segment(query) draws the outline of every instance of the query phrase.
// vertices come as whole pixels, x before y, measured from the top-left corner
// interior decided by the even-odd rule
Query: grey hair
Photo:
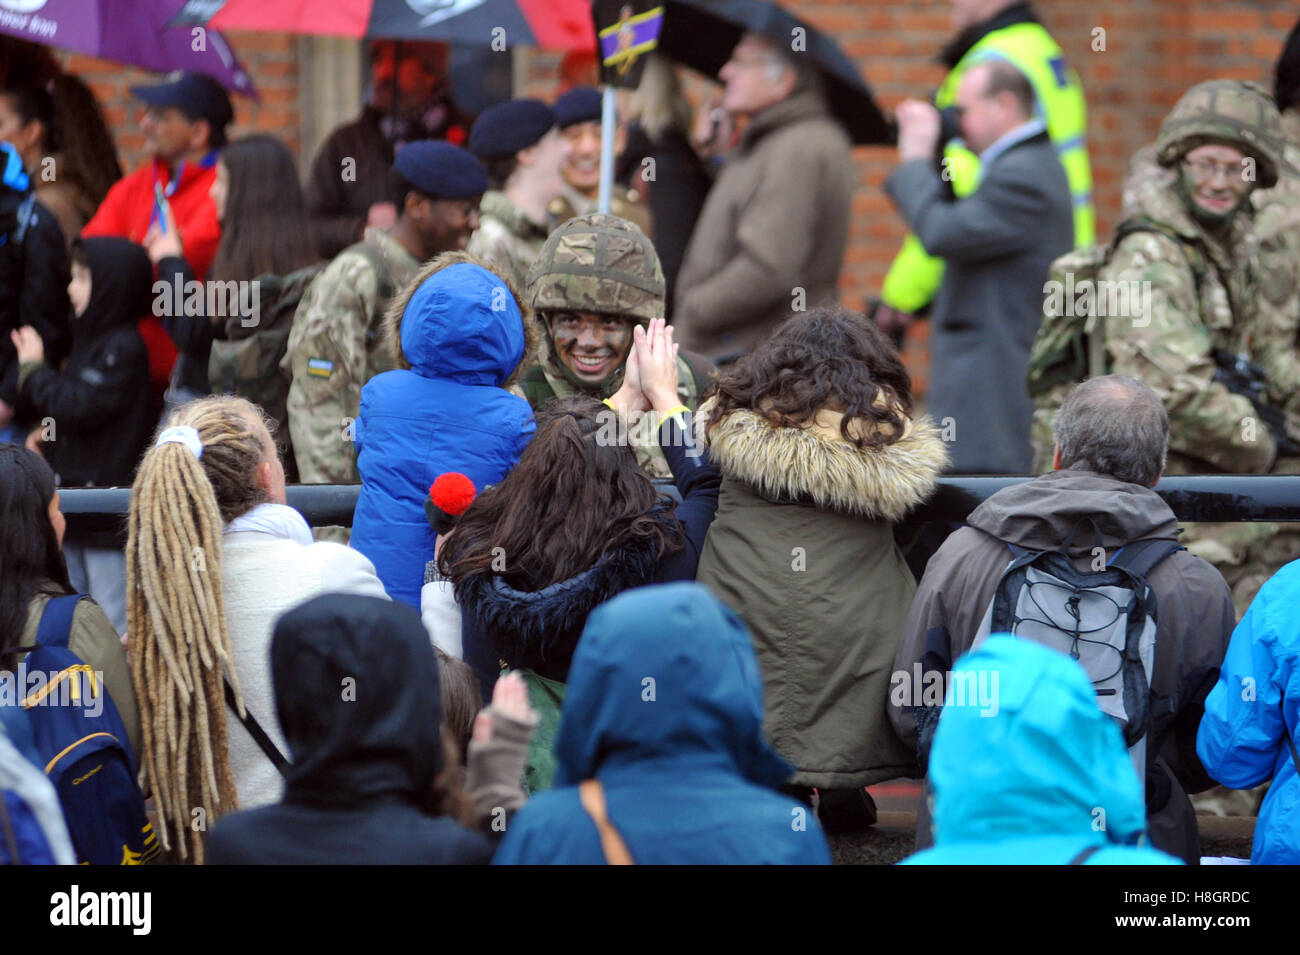
[[[756,37],[764,43],[768,49],[770,61],[768,70],[772,71],[777,68],[793,70],[795,77],[795,82],[790,95],[810,90],[825,98],[824,82],[817,68],[806,54],[794,50],[788,45],[774,39],[766,34],[750,31],[749,35]],[[768,79],[776,79],[769,72]]]
[[[1065,470],[1083,470],[1108,475],[1119,480],[1148,487],[1154,486],[1166,464],[1169,426],[1167,413],[1158,395],[1142,382],[1124,375],[1108,375],[1087,380],[1074,388],[1063,403],[1054,423],[1054,435],[1060,454],[1060,467]]]

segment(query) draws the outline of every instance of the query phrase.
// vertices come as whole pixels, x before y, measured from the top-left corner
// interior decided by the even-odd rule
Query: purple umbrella
[[[227,88],[256,98],[252,83],[224,38],[218,32],[185,27],[168,27],[169,22],[184,4],[184,0],[0,0],[0,31],[28,41],[161,72],[184,69],[208,73]]]

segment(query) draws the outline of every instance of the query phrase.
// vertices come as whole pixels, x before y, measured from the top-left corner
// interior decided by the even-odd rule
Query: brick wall
[[[1082,78],[1089,102],[1089,134],[1100,235],[1104,235],[1116,224],[1121,184],[1128,158],[1136,148],[1153,140],[1162,117],[1187,87],[1205,78],[1230,77],[1262,81],[1271,88],[1272,65],[1300,9],[1290,0],[1039,0],[1035,8]],[[929,96],[943,75],[931,58],[949,36],[948,0],[786,0],[806,20],[832,34],[857,63],[887,111],[908,96]],[[877,292],[904,230],[880,186],[896,160],[892,148],[864,148],[855,151],[859,177],[850,244],[840,282],[845,302],[857,308]],[[280,134],[295,152],[299,149],[297,41],[287,36],[234,33],[228,37],[263,94],[258,105],[237,97],[236,135],[255,130]],[[126,89],[149,75],[81,57],[68,57],[71,68],[88,76],[103,99],[128,168],[140,161],[140,136],[135,127],[138,112]],[[517,87],[531,95],[549,96],[554,90],[559,56],[529,51],[518,59]],[[921,324],[911,330],[906,357],[922,385],[927,325]],[[1104,29],[1105,50],[1094,50],[1094,29]]]
[[[258,102],[243,96],[232,96],[236,119],[229,132],[235,138],[257,132],[277,135],[297,156],[300,146],[298,95],[298,39],[289,35],[231,32],[227,37],[260,93]],[[130,87],[158,82],[156,74],[77,54],[66,54],[61,57],[67,69],[78,74],[90,84],[103,106],[107,122],[114,133],[124,169],[132,169],[144,160],[143,137],[137,126],[143,106],[129,94]]]

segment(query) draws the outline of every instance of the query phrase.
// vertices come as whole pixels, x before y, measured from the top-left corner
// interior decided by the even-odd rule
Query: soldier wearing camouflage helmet
[[[1281,155],[1282,127],[1277,109],[1264,89],[1241,81],[1212,80],[1190,88],[1166,118],[1155,145],[1154,160],[1169,173],[1126,188],[1127,212],[1152,226],[1125,235],[1098,274],[1099,281],[1137,290],[1130,314],[1105,316],[1105,346],[1111,372],[1133,376],[1150,385],[1164,400],[1171,424],[1167,473],[1264,473],[1295,470],[1295,419],[1287,414],[1300,399],[1300,362],[1295,343],[1300,321],[1300,265],[1290,233],[1261,222],[1252,194],[1275,186],[1286,167]],[[1182,537],[1189,550],[1215,564],[1232,586],[1238,610],[1242,612],[1260,585],[1281,564],[1300,555],[1300,537],[1270,524],[1192,525]],[[1248,365],[1264,394],[1254,403],[1228,372]],[[1272,425],[1261,405],[1272,410]]]
[[[610,215],[594,213],[571,219],[551,233],[527,276],[525,295],[543,329],[542,356],[520,382],[525,398],[537,409],[552,398],[584,393],[604,400],[621,385],[625,363],[633,342],[633,328],[664,314],[665,281],[659,259],[650,240],[633,222]],[[716,372],[711,361],[684,351],[679,354],[679,394],[682,404],[694,411],[701,393]],[[653,434],[642,444],[632,430],[641,464],[654,477],[671,477]]]

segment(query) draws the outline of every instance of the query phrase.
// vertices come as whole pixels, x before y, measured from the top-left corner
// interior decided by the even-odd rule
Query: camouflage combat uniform
[[[542,357],[521,379],[522,394],[536,410],[553,398],[583,393],[599,400],[609,397],[622,385],[622,366],[598,385],[579,380],[557,358],[547,313],[562,310],[620,317],[644,326],[654,317],[663,317],[665,285],[662,269],[652,243],[634,223],[610,215],[592,214],[570,220],[551,234],[528,275],[527,298],[545,330]],[[678,351],[678,395],[681,403],[693,411],[716,370],[706,358]],[[643,470],[654,478],[672,477],[652,427],[631,427],[627,434]]]
[[[359,410],[362,386],[373,376],[393,367],[379,335],[381,320],[391,298],[413,278],[421,264],[403,246],[385,232],[373,227],[367,229],[363,241],[342,251],[310,285],[297,308],[281,368],[292,376],[287,401],[290,431],[302,483],[359,483],[352,427]]]
[[[479,210],[480,223],[470,240],[467,250],[470,254],[488,261],[518,289],[523,287],[529,269],[540,253],[550,231],[551,222],[537,223],[530,219],[500,190],[489,190],[483,194]]]
[[[610,214],[630,221],[637,225],[647,236],[651,235],[651,224],[649,210],[642,204],[636,191],[629,189],[621,194],[616,184],[610,199]],[[587,197],[566,183],[562,195],[551,203],[548,210],[556,224],[567,222],[570,218],[595,213],[597,209],[597,200]]]
[[[1105,342],[1110,372],[1129,375],[1145,382],[1161,396],[1169,416],[1169,453],[1166,474],[1290,472],[1299,471],[1300,459],[1278,458],[1275,437],[1248,399],[1215,380],[1214,351],[1245,355],[1267,373],[1269,403],[1283,409],[1300,403],[1300,354],[1296,347],[1300,318],[1300,257],[1286,207],[1275,199],[1292,184],[1276,189],[1281,133],[1278,114],[1261,88],[1234,81],[1209,81],[1190,89],[1164,122],[1156,147],[1139,152],[1124,190],[1124,218],[1145,217],[1172,235],[1143,230],[1123,237],[1097,278],[1150,292],[1139,315],[1106,317]],[[1187,524],[1182,539],[1191,551],[1214,564],[1230,583],[1239,614],[1243,612],[1264,580],[1286,562],[1300,555],[1300,535],[1270,523]],[[1190,149],[1207,142],[1231,143],[1256,160],[1257,189],[1221,231],[1209,231],[1190,212],[1174,167]],[[1036,444],[1044,440],[1053,410],[1035,414]]]

